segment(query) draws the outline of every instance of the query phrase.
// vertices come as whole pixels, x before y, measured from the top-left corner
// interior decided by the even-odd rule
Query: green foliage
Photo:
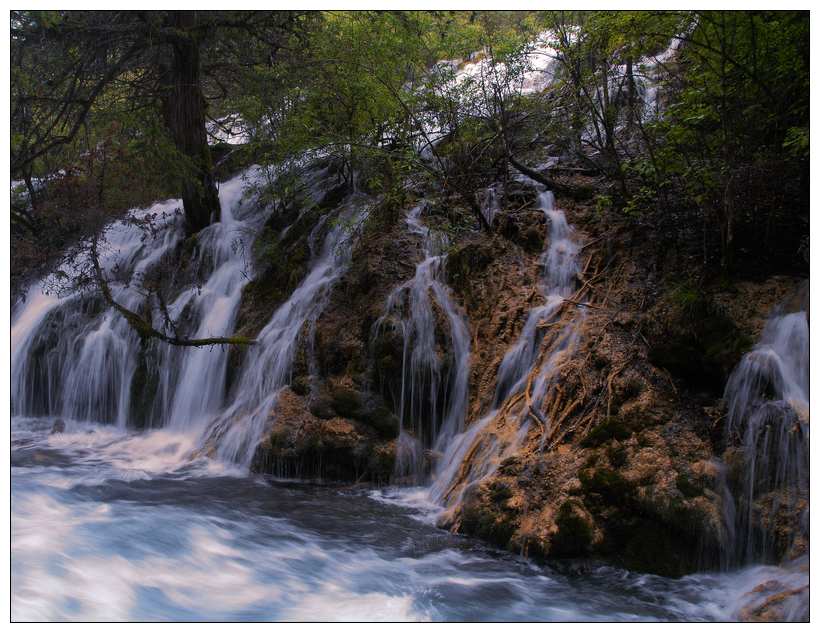
[[[608,195],[602,194],[595,195],[594,202],[595,211],[598,216],[602,216],[606,213],[612,208],[613,202],[612,197]]]
[[[792,127],[787,130],[783,144],[783,148],[794,158],[802,160],[808,160],[809,156],[810,143],[809,136],[809,128],[807,127]]]
[[[555,155],[572,155],[582,166],[605,176],[593,205],[600,216],[617,211],[629,221],[654,227],[659,251],[699,250],[699,261],[720,266],[724,277],[768,257],[798,259],[808,230],[809,88],[809,21],[807,12],[637,11],[330,11],[301,14],[262,12],[226,37],[220,21],[244,19],[244,11],[202,14],[215,28],[202,42],[203,91],[211,116],[237,112],[251,128],[251,142],[242,154],[272,171],[263,201],[273,204],[281,223],[289,222],[300,202],[299,171],[311,158],[324,157],[339,176],[338,196],[355,189],[390,199],[384,210],[401,208],[403,190],[437,190],[449,205],[472,215],[463,228],[461,218],[447,218],[458,231],[482,223],[477,194],[486,185],[509,178],[508,156],[531,158],[544,146]],[[65,169],[85,191],[97,190],[96,205],[117,209],[175,192],[180,181],[192,181],[199,166],[170,140],[162,108],[162,75],[156,59],[169,52],[164,12],[100,12],[12,11],[12,155],[25,154],[52,112],[49,100],[70,84],[72,68],[83,92],[76,108],[107,69],[114,75],[95,93],[80,133],[26,164],[34,177]],[[534,37],[548,29],[558,54],[555,82],[542,94],[522,96],[520,90]],[[666,51],[657,112],[645,109],[634,81],[654,70],[648,59]],[[50,133],[55,136],[69,135],[75,117],[62,118]],[[469,76],[454,76],[467,59],[486,61]],[[25,210],[16,204],[14,218],[20,228],[26,225]],[[143,35],[137,55],[128,58],[129,45]],[[260,38],[251,24],[264,21],[263,32],[276,38]],[[370,220],[391,222],[391,213]]]
[[[684,282],[676,287],[671,293],[670,298],[673,303],[689,317],[696,317],[703,316],[707,309],[707,299],[700,289],[690,282]]]
[[[545,116],[553,141],[607,177],[612,187],[606,195],[632,221],[653,224],[668,241],[693,249],[699,247],[704,264],[719,266],[724,275],[777,259],[780,265],[801,265],[797,253],[808,226],[808,175],[809,21],[807,12],[764,11],[574,12],[544,12],[540,19],[554,34],[553,46],[560,52],[557,80],[550,90],[550,108]],[[632,81],[652,69],[645,61],[663,51],[676,42],[677,50],[664,53],[663,78],[656,110],[648,111]],[[770,248],[774,232],[784,247]],[[700,227],[697,243],[692,226]]]

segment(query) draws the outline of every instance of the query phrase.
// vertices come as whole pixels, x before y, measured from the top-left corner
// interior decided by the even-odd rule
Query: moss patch
[[[753,341],[736,327],[734,322],[724,314],[707,293],[684,283],[668,293],[660,303],[665,315],[658,327],[653,327],[650,336],[649,360],[655,365],[664,368],[691,388],[704,391],[717,396],[721,394],[728,375],[744,353],[752,346]]]
[[[594,533],[589,521],[583,514],[575,501],[570,500],[564,502],[559,509],[556,519],[557,531],[552,538],[549,552],[551,556],[559,558],[569,558],[589,555],[592,545]]]

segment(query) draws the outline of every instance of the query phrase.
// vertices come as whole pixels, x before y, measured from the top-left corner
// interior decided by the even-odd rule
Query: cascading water
[[[79,292],[61,299],[44,294],[37,283],[13,317],[13,340],[14,412],[18,415],[47,415],[126,426],[131,408],[132,380],[141,351],[140,339],[127,322],[113,307],[96,314],[92,303]],[[208,280],[200,286],[184,289],[167,308],[172,321],[184,315],[187,322],[194,324],[192,339],[231,334],[243,286],[247,283],[244,248],[236,242],[258,229],[266,214],[256,207],[243,208],[243,192],[247,181],[256,178],[255,169],[220,185],[221,221],[206,228],[197,236],[198,268]],[[147,425],[184,429],[198,426],[224,404],[227,350],[223,347],[173,348],[155,346],[159,357],[156,395]],[[139,220],[155,215],[161,218],[151,235],[128,221],[116,221],[105,230],[100,241],[106,247],[99,260],[104,271],[138,281],[177,246],[183,235],[176,210],[180,201],[171,200],[133,214]],[[138,313],[145,298],[133,285],[111,283],[115,301]],[[153,324],[158,330],[166,327],[156,315]],[[73,262],[78,269],[84,263]]]
[[[744,356],[727,383],[725,397],[727,404],[726,434],[731,454],[733,446],[739,447],[736,461],[741,473],[734,487],[734,498],[725,499],[726,504],[733,507],[727,516],[735,525],[727,525],[727,548],[729,561],[748,563],[776,559],[775,533],[772,524],[780,513],[793,515],[808,538],[809,447],[809,323],[805,307],[793,312],[778,310],[769,320],[758,343],[753,350]]]
[[[531,410],[536,414],[560,363],[577,345],[580,327],[584,313],[582,308],[578,310],[578,316],[564,326],[544,358],[539,353],[544,336],[544,328],[557,314],[564,303],[573,293],[579,271],[578,258],[579,246],[572,240],[572,231],[562,210],[556,208],[553,193],[541,190],[538,200],[539,207],[545,214],[549,227],[548,246],[542,256],[542,291],[546,299],[545,303],[531,309],[523,329],[516,342],[505,355],[498,369],[493,410],[475,423],[452,441],[439,465],[430,495],[438,502],[452,505],[459,500],[466,488],[492,474],[504,457],[510,455],[525,438],[529,429],[529,411],[525,410],[520,417],[517,429],[509,441],[502,442],[493,437],[481,439],[482,434],[498,416],[500,407],[513,396],[528,388],[528,378],[539,361],[541,366],[530,386]],[[459,479],[468,451],[473,453],[465,478]]]
[[[234,217],[236,202],[241,199],[244,182],[236,179],[222,186],[221,191],[228,204],[223,203],[222,221],[199,232],[198,239],[200,254],[199,268],[208,270],[208,263],[212,271],[202,287],[184,291],[169,309],[172,319],[180,318],[185,310],[191,322],[199,324],[192,337],[199,338],[229,334],[233,331],[243,288],[248,280],[242,253],[233,242],[254,227],[248,222],[243,222]],[[163,426],[181,430],[200,427],[225,405],[225,376],[228,354],[227,346],[210,346],[190,350],[164,349],[168,357],[175,357],[162,372],[160,382],[163,394],[173,393]],[[174,381],[173,372],[178,367],[179,377]],[[257,224],[261,218],[254,218]]]
[[[544,191],[539,194],[539,207],[545,214],[549,227],[549,246],[542,256],[542,263],[544,274],[542,281],[542,290],[546,299],[545,303],[531,310],[519,338],[503,359],[498,371],[495,406],[499,405],[511,395],[520,390],[536,359],[543,334],[543,323],[553,316],[573,292],[579,270],[577,258],[578,246],[571,238],[571,231],[563,211],[555,208],[553,193]]]
[[[95,332],[107,315],[91,308],[81,313],[81,299],[41,294],[36,287],[14,311],[12,331],[15,413],[11,426],[11,615],[13,620],[268,620],[272,619],[451,620],[697,620],[736,619],[753,591],[775,571],[783,591],[799,590],[806,583],[802,573],[759,566],[723,574],[701,574],[671,580],[593,564],[581,583],[548,566],[537,566],[474,540],[434,529],[432,519],[369,494],[226,476],[217,460],[190,460],[201,436],[194,428],[181,433],[163,428],[135,435],[113,425],[67,420],[64,433],[50,434],[54,416],[64,412],[62,373],[85,345],[84,332]],[[259,394],[275,395],[293,339],[320,312],[327,291],[347,263],[346,223],[329,221],[315,233],[311,271],[290,300],[275,313],[250,352],[236,390],[256,395],[239,396],[248,409],[263,411]],[[18,413],[47,391],[32,394],[18,379],[25,364],[30,379],[40,368],[56,374],[51,394],[52,418],[26,419]],[[483,427],[480,421],[446,443],[451,464],[473,445]],[[78,348],[64,364],[40,355],[56,352],[46,329],[65,325],[60,333]],[[217,447],[235,453],[239,462],[255,432],[238,423],[236,436]],[[150,242],[134,248],[131,259],[142,263],[161,248]],[[46,325],[60,308],[75,319]],[[171,225],[160,242],[170,249],[177,238]],[[436,294],[432,294],[445,313],[459,314],[443,304],[449,294]],[[218,416],[209,431],[218,431],[231,416]],[[126,302],[128,289],[115,286],[118,301]],[[171,397],[158,409],[172,411]],[[440,467],[436,483],[448,479]],[[808,617],[799,605],[794,617]],[[547,361],[540,371],[548,383]],[[114,261],[103,256],[106,271]],[[191,331],[203,331],[198,319]]]
[[[217,454],[221,459],[249,467],[259,440],[271,423],[270,413],[282,388],[289,383],[294,356],[298,342],[305,329],[312,335],[315,322],[324,309],[333,285],[346,271],[352,249],[352,228],[367,215],[367,211],[360,210],[364,205],[360,199],[356,199],[341,211],[337,222],[329,229],[318,254],[315,247],[317,234],[325,223],[325,218],[318,222],[309,240],[312,256],[311,270],[285,303],[280,306],[259,334],[257,344],[251,351],[246,361],[233,403],[213,423],[207,433],[208,441],[217,444]]]
[[[442,280],[442,271],[446,256],[447,237],[426,227],[420,220],[424,207],[422,202],[407,214],[406,224],[411,233],[421,238],[424,259],[417,265],[412,279],[394,289],[387,298],[385,313],[374,325],[374,338],[387,326],[395,327],[401,332],[403,344],[401,386],[397,404],[400,428],[397,442],[395,475],[400,480],[418,483],[424,479],[426,469],[423,451],[430,448],[440,454],[455,435],[461,432],[466,411],[469,376],[470,340],[464,317],[450,298],[450,291]],[[442,363],[436,348],[436,322],[431,295],[447,317],[453,364],[442,382]]]
[[[495,218],[500,211],[500,197],[498,192],[499,186],[497,184],[489,187],[484,190],[482,198],[481,210],[488,225],[492,227]]]
[[[143,343],[123,317],[113,308],[95,312],[96,303],[78,293],[62,298],[45,293],[37,283],[13,313],[12,342],[13,407],[15,415],[41,415],[116,425],[124,430],[132,422],[136,397],[133,381],[140,357],[149,354],[154,387],[147,391],[144,426],[159,427],[190,436],[224,460],[248,467],[279,390],[288,382],[295,348],[305,324],[312,324],[322,312],[331,286],[344,271],[351,252],[351,231],[363,214],[352,206],[342,210],[318,252],[313,253],[311,271],[288,300],[273,315],[245,360],[235,397],[229,403],[226,388],[227,346],[184,348],[155,343]],[[190,338],[225,336],[233,332],[242,291],[249,279],[245,254],[251,249],[244,242],[258,232],[267,216],[266,209],[244,203],[246,187],[259,181],[261,173],[254,168],[220,186],[221,220],[197,234],[195,266],[205,283],[184,288],[166,308],[171,321],[189,324]],[[99,258],[103,271],[138,280],[178,246],[183,234],[176,210],[180,202],[173,200],[133,213],[137,220],[153,216],[160,218],[150,236],[133,223],[119,220],[106,229],[100,242],[107,246]],[[136,288],[111,282],[115,300],[134,312],[139,311],[145,298]],[[324,171],[309,174],[306,183],[314,200]],[[315,251],[315,239],[325,224],[325,218],[317,224],[309,245]],[[161,330],[166,326],[155,316],[154,327]]]
[[[130,396],[130,383],[139,344],[138,338],[124,319],[113,308],[99,312],[96,304],[77,292],[63,297],[44,293],[43,286],[53,281],[49,279],[32,285],[24,299],[17,304],[12,316],[12,410],[14,415],[45,415],[112,423],[125,428]],[[153,215],[160,216],[160,236],[145,243],[144,231],[129,223],[115,222],[103,232],[101,241],[109,247],[100,254],[101,267],[110,272],[116,265],[120,271],[135,276],[142,274],[176,245],[181,233],[172,219],[177,200],[156,204],[135,214],[138,220]],[[113,289],[115,300],[131,310],[136,310],[144,298],[131,287],[116,285]],[[57,276],[68,277],[85,264],[84,260],[63,265]]]
[[[232,393],[226,392],[226,348],[180,349],[141,341],[118,313],[79,293],[58,298],[35,285],[12,312],[12,511],[11,610],[13,620],[172,619],[401,619],[606,620],[736,619],[753,594],[758,604],[777,592],[787,594],[787,617],[807,618],[807,575],[799,568],[750,567],[722,574],[704,573],[673,580],[591,564],[581,583],[547,565],[537,566],[473,540],[433,529],[433,516],[418,516],[394,504],[377,502],[380,493],[274,483],[267,479],[225,477],[224,461],[248,466],[258,441],[272,422],[277,396],[289,380],[295,350],[301,337],[310,345],[316,320],[327,306],[329,291],[350,263],[351,224],[366,214],[351,201],[338,220],[324,216],[310,236],[310,269],[304,280],[275,312],[248,352]],[[464,319],[442,279],[445,243],[421,223],[421,207],[406,219],[409,230],[422,238],[423,256],[413,279],[390,295],[386,311],[403,334],[404,350],[400,412],[399,473],[419,481],[425,448],[445,455],[436,463],[432,498],[453,505],[468,487],[488,476],[522,444],[530,429],[529,412],[539,409],[564,359],[576,348],[584,309],[561,325],[556,316],[575,288],[579,252],[565,217],[546,191],[539,198],[551,231],[542,261],[544,304],[531,309],[522,332],[499,366],[493,411],[463,431],[469,379],[470,340]],[[764,560],[770,544],[751,528],[756,501],[768,493],[778,508],[798,509],[808,491],[808,313],[800,311],[774,316],[757,348],[740,364],[726,392],[730,405],[729,432],[743,448],[744,474],[736,491],[738,504],[724,507],[739,559]],[[194,263],[204,283],[179,292],[167,309],[193,339],[232,333],[246,276],[246,237],[259,232],[266,210],[242,204],[242,178],[221,185],[222,221],[199,234]],[[101,259],[118,303],[138,312],[145,298],[134,287],[113,278],[139,278],[180,247],[183,233],[174,211],[180,202],[168,200],[136,214],[161,216],[150,235],[128,222],[115,222],[105,230]],[[554,80],[555,52],[543,35],[528,54],[538,56],[515,90],[522,94],[542,91]],[[165,428],[137,434],[126,431],[135,406],[134,384],[144,355],[154,374],[148,382],[145,425]],[[648,117],[660,112],[658,63],[635,75]],[[436,335],[438,310],[446,317],[449,353],[443,361]],[[481,205],[490,224],[500,208],[492,187]],[[244,131],[227,127],[210,133],[228,143],[244,141]],[[459,69],[460,78],[488,72],[486,60]],[[66,418],[65,431],[49,435],[55,417]],[[526,391],[531,406],[507,408]],[[561,329],[545,344],[544,326]],[[221,460],[202,460],[203,446]],[[511,427],[505,438],[492,423]],[[729,466],[716,464],[728,483]]]

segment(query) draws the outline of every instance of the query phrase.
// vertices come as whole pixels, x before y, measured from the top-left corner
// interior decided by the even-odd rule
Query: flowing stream
[[[453,535],[434,527],[435,508],[407,508],[390,491],[366,493],[244,476],[211,459],[189,459],[190,437],[163,429],[133,434],[114,426],[67,421],[65,433],[50,434],[52,419],[16,417],[12,423],[11,615],[14,620],[217,620],[221,619],[362,620],[715,620],[736,618],[750,590],[776,573],[783,582],[800,582],[779,568],[759,566],[725,574],[700,574],[675,580],[593,565],[567,569],[537,565],[469,539]]]
[[[467,488],[492,474],[503,459],[512,454],[525,438],[530,428],[529,416],[526,410],[518,421],[518,427],[510,442],[499,442],[495,435],[484,433],[497,418],[501,406],[512,396],[526,389],[530,373],[539,366],[531,387],[532,408],[538,410],[550,386],[559,362],[574,349],[578,342],[579,328],[584,316],[583,307],[578,311],[578,315],[562,327],[545,356],[541,358],[540,351],[546,326],[556,324],[554,320],[565,300],[571,296],[577,283],[579,247],[573,239],[571,229],[562,210],[556,208],[553,194],[541,188],[538,200],[539,208],[544,212],[548,227],[547,244],[541,258],[541,290],[546,302],[531,309],[519,336],[503,358],[498,370],[494,403],[491,411],[450,442],[440,463],[431,490],[432,498],[438,502],[452,506],[458,503]],[[460,480],[459,472],[466,455],[472,449],[474,457],[467,476]]]

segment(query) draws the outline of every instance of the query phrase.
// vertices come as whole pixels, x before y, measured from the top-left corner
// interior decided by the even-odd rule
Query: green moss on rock
[[[549,553],[551,557],[562,558],[567,558],[587,556],[592,548],[594,533],[593,528],[588,517],[584,513],[576,500],[568,500],[563,503],[559,509],[556,519],[557,532],[552,536]]]

